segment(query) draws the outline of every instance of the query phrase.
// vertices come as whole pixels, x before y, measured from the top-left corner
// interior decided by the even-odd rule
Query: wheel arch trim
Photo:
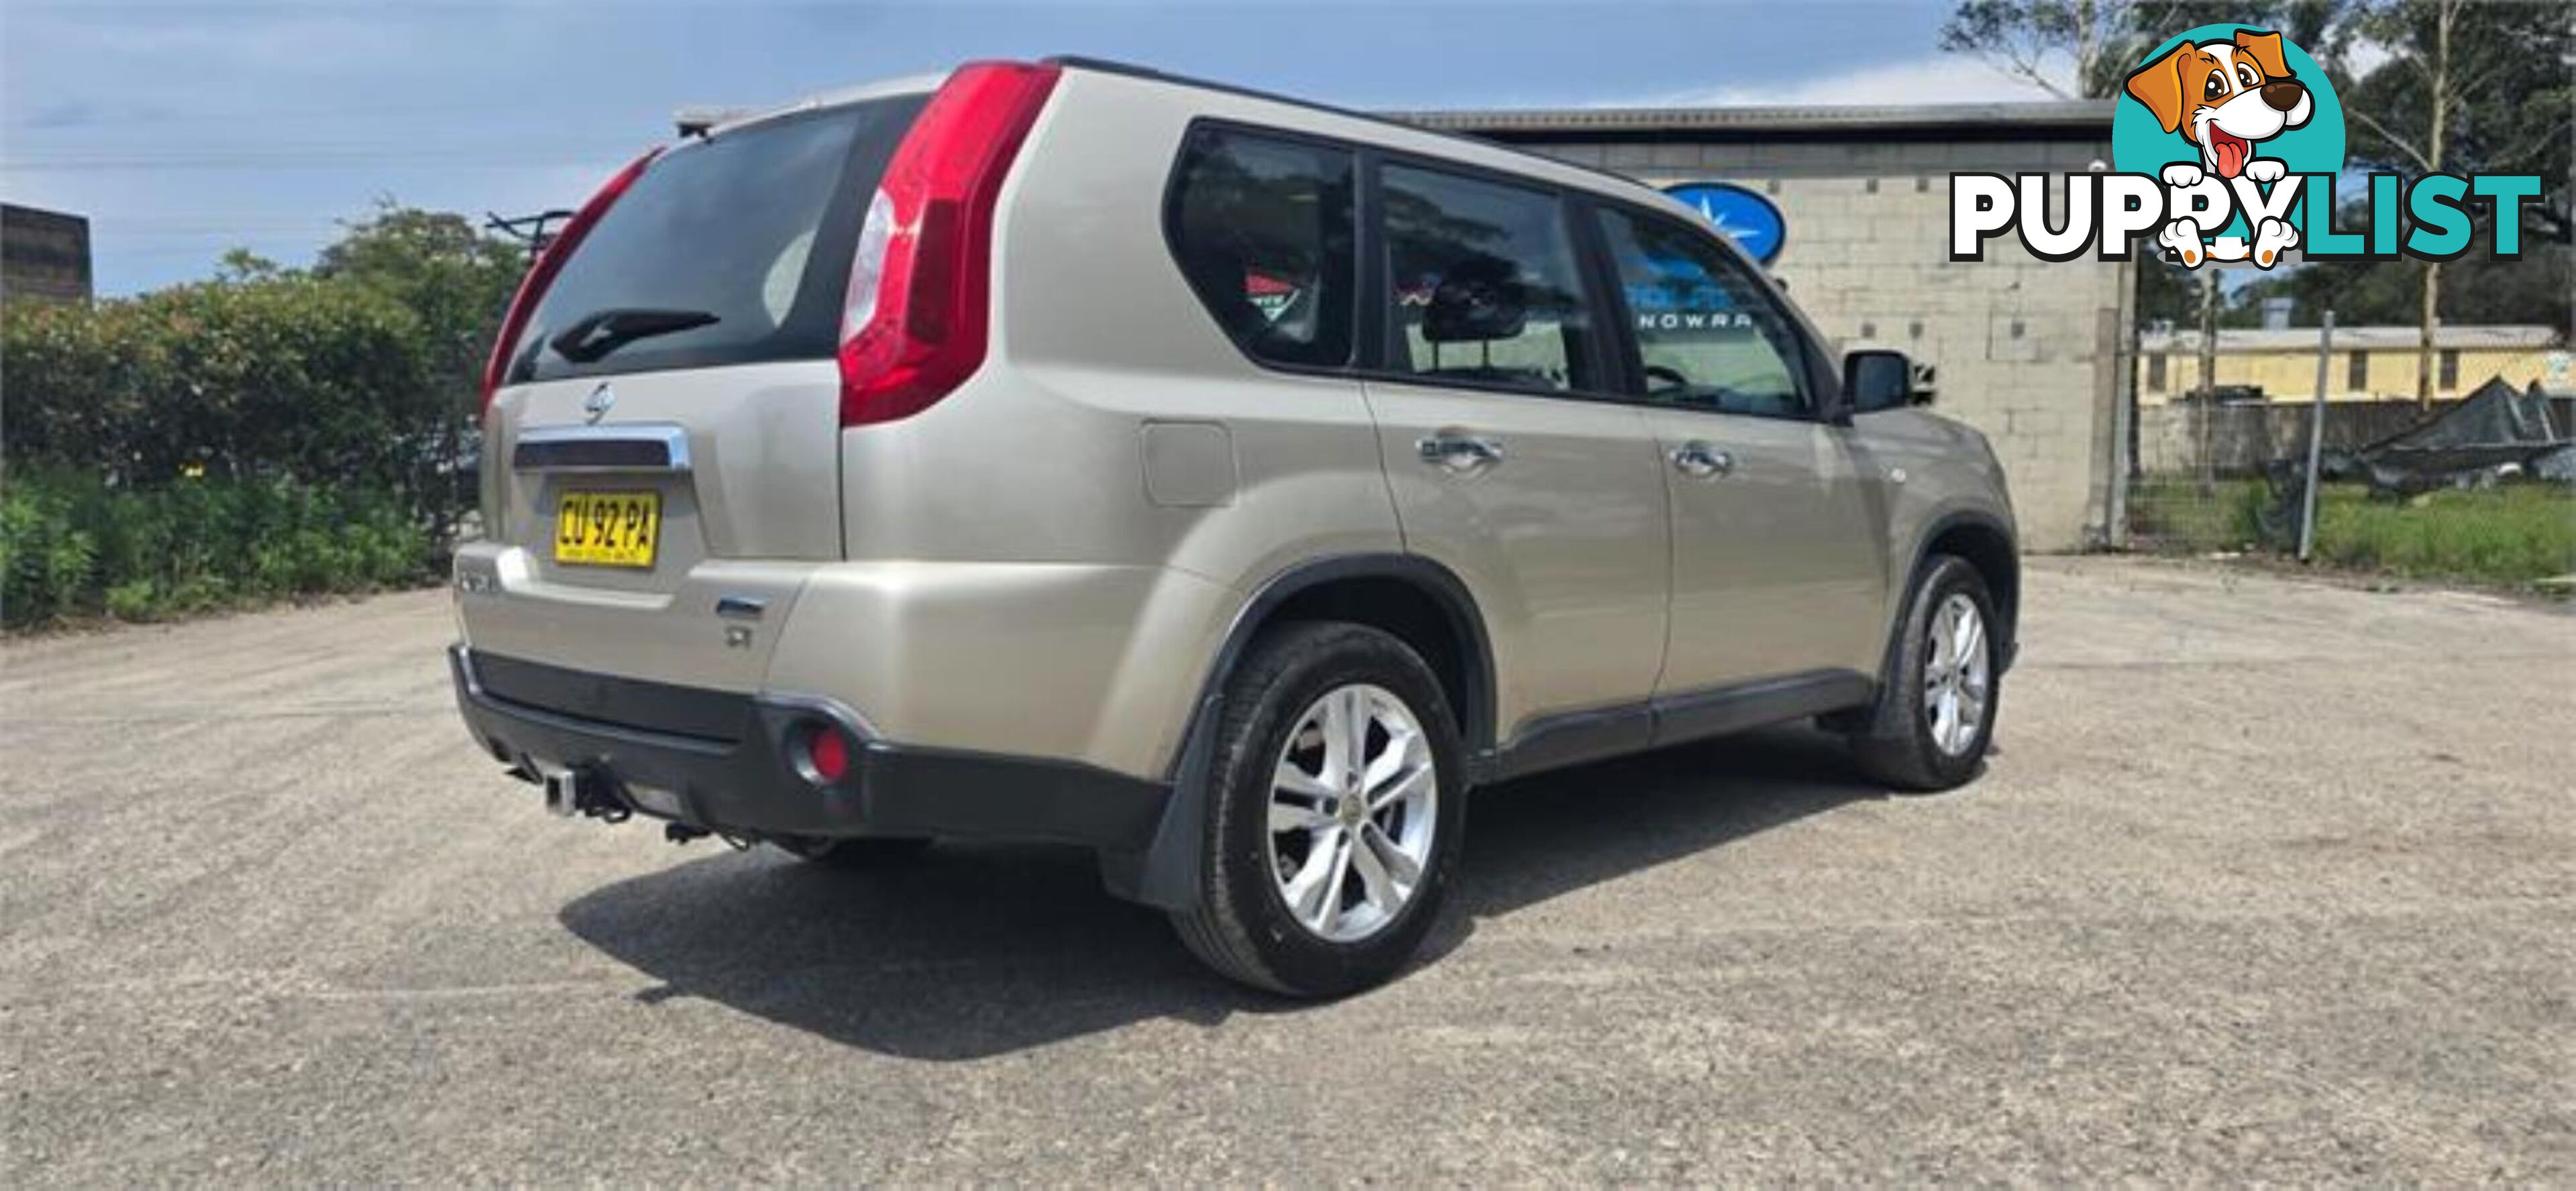
[[[2018,616],[2021,609],[2019,543],[2008,521],[1981,509],[1955,509],[1929,518],[1915,535],[1900,590],[1893,604],[1879,674],[1880,682],[1885,682],[1893,667],[1917,581],[1936,541],[1957,529],[1974,529],[1992,533],[2007,545],[2008,591],[1993,592],[1999,604],[1998,675],[2009,669],[2018,651]]]
[[[1419,589],[1443,611],[1462,670],[1459,679],[1468,706],[1451,708],[1469,755],[1479,757],[1493,748],[1494,671],[1490,640],[1480,609],[1462,580],[1446,567],[1421,555],[1390,553],[1328,555],[1293,565],[1268,578],[1240,608],[1199,683],[1199,705],[1219,694],[1254,639],[1290,599],[1333,583],[1367,579],[1393,580]],[[1196,714],[1167,776],[1180,781],[1188,754],[1186,738],[1198,728]]]
[[[1167,774],[1172,793],[1151,844],[1140,856],[1103,856],[1104,878],[1115,895],[1166,909],[1187,910],[1198,899],[1198,873],[1206,841],[1206,802],[1211,782],[1217,730],[1224,714],[1224,687],[1257,636],[1292,598],[1333,583],[1363,579],[1392,580],[1421,591],[1444,615],[1459,662],[1458,684],[1464,706],[1452,708],[1468,759],[1467,784],[1471,786],[1490,768],[1493,750],[1495,682],[1491,644],[1482,613],[1465,584],[1445,566],[1416,554],[1359,552],[1308,559],[1272,575],[1242,604],[1202,676],[1189,719]]]

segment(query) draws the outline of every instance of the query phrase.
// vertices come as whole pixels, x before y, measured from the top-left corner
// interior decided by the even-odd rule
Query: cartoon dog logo
[[[2308,123],[2314,111],[2314,98],[2287,66],[2278,32],[2239,28],[2231,39],[2182,43],[2136,70],[2126,80],[2125,91],[2152,112],[2163,128],[2197,147],[2201,164],[2177,163],[2165,167],[2161,177],[2171,187],[2195,186],[2209,175],[2231,181],[2241,175],[2263,185],[2279,181],[2288,170],[2281,160],[2255,156],[2258,144]],[[2173,220],[2158,238],[2188,265],[2197,266],[2204,255],[2243,260],[2241,244],[2203,245],[2198,228],[2188,220]],[[2299,240],[2285,220],[2267,217],[2255,231],[2251,255],[2266,268]]]

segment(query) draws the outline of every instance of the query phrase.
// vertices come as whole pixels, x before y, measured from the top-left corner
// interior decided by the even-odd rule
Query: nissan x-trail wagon
[[[1712,225],[1648,187],[1567,164],[1363,116],[1094,62],[972,63],[942,77],[875,85],[699,127],[617,172],[545,249],[509,310],[486,375],[480,539],[458,550],[453,679],[477,742],[557,811],[769,845],[820,864],[871,867],[946,837],[1055,841],[1094,848],[1109,891],[1168,911],[1191,950],[1231,978],[1295,995],[1334,995],[1387,979],[1415,952],[1457,871],[1469,791],[1496,780],[1804,716],[1848,736],[1862,769],[1896,788],[1945,789],[1979,770],[2014,644],[2017,556],[2002,472],[1982,436],[1925,410],[1921,373],[1893,351],[1840,355]]]

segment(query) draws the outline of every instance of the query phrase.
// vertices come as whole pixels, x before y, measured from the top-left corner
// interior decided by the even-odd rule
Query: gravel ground
[[[1383,991],[1322,1007],[1245,994],[1195,969],[1154,914],[1106,899],[1084,855],[1040,848],[951,847],[899,872],[838,876],[763,853],[556,820],[471,748],[454,718],[439,648],[453,633],[443,593],[8,645],[0,659],[0,1174],[10,1184],[680,1181],[1351,1182],[1923,1180],[2397,1182],[2576,1182],[2576,615],[2449,592],[2391,594],[2105,558],[2033,561],[2023,663],[2008,681],[1991,772],[1955,795],[1892,798],[1859,784],[1824,737],[1787,729],[1497,787],[1476,800],[1460,897],[1426,964]]]

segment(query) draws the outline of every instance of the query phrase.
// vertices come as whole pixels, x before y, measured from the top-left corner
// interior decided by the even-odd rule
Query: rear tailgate
[[[469,640],[478,649],[569,666],[694,685],[756,688],[775,632],[810,564],[840,557],[836,372],[829,363],[796,362],[533,384],[495,409],[491,455],[496,515],[488,525],[498,590],[464,605]],[[567,518],[567,500],[594,497],[629,506],[647,502],[658,515],[645,524],[601,528]],[[583,408],[606,385],[616,417],[589,422]],[[596,553],[603,539],[624,550],[621,562],[570,561]]]
[[[907,92],[755,122],[662,153],[577,238],[504,354],[500,386],[485,420],[486,541],[460,553],[464,627],[474,649],[585,670],[732,689],[757,688],[779,623],[812,564],[841,558],[839,333],[852,255],[865,202],[923,97]],[[478,593],[471,571],[489,575]]]

